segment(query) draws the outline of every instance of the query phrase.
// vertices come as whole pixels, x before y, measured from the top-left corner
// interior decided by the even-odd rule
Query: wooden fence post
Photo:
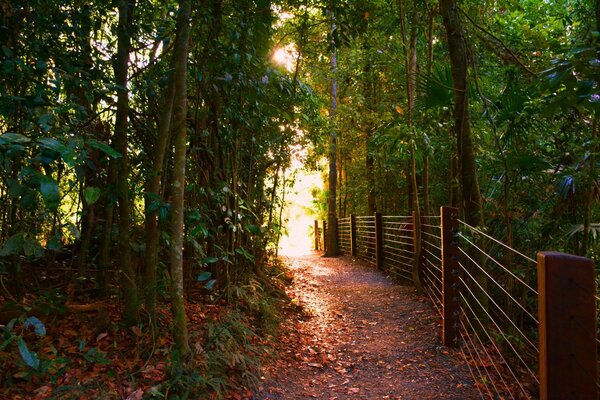
[[[317,251],[319,250],[319,244],[320,240],[319,235],[319,227],[318,220],[314,220],[314,238],[315,242],[314,243],[316,252]]]
[[[322,241],[323,245],[322,247],[322,251],[325,252],[327,251],[327,222],[328,221],[324,220],[322,222],[323,229],[322,234]]]
[[[458,216],[458,209],[453,207],[443,206],[441,210],[442,279],[442,341],[445,346],[454,347],[458,345],[459,331],[459,281],[458,277],[459,271],[459,253],[457,233],[459,229]]]
[[[375,247],[376,265],[378,269],[383,270],[384,264],[383,232],[383,228],[382,219],[381,213],[377,212],[375,214]]]
[[[356,229],[356,222],[355,215],[351,214],[350,217],[350,238],[351,252],[351,256],[355,257],[357,253]]]
[[[597,376],[596,323],[595,294],[595,278],[594,263],[590,259],[556,252],[541,252],[537,254],[538,270],[539,354],[540,399],[598,399]]]
[[[424,260],[424,254],[423,248],[425,247],[423,241],[423,237],[422,233],[423,231],[422,226],[423,218],[421,218],[421,221],[417,221],[417,215],[416,211],[412,211],[412,220],[413,232],[412,230],[413,238],[413,253],[416,258],[418,248],[421,250],[419,255],[418,266],[418,276],[422,283],[423,278]],[[418,237],[417,232],[417,223],[419,223],[420,231],[420,237]]]

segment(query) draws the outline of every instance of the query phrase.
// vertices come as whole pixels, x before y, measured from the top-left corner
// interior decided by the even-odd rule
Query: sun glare
[[[290,44],[284,47],[277,48],[274,50],[272,58],[275,63],[284,67],[290,72],[294,71],[297,56],[297,52],[295,48],[294,44]]]

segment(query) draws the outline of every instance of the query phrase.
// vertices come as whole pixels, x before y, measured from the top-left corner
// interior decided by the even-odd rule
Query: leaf
[[[60,194],[59,189],[57,184],[52,177],[45,175],[40,175],[40,192],[48,209],[53,211],[57,209],[60,203]]]
[[[139,327],[134,325],[134,326],[131,327],[131,331],[138,337],[142,337],[143,336],[143,332],[142,331]]]
[[[207,257],[202,260],[202,264],[211,264],[215,263],[219,261],[219,258],[214,256],[209,256],[211,257]]]
[[[398,105],[396,105],[395,108],[396,112],[401,115],[404,115],[404,111],[402,107]]]
[[[37,335],[41,336],[45,336],[46,332],[44,324],[37,318],[35,316],[31,316],[24,321],[23,325],[26,330],[30,327],[34,327],[34,331]]]
[[[209,280],[211,278],[212,274],[211,272],[205,271],[204,271],[197,277],[197,281],[201,281],[200,282]]]
[[[105,153],[107,155],[112,158],[118,158],[122,156],[121,153],[113,149],[112,147],[105,143],[94,140],[88,140],[86,143],[91,147],[101,151]]]
[[[101,189],[97,187],[90,186],[85,189],[84,194],[85,200],[88,205],[91,205],[97,202],[99,198],[101,193]]]
[[[21,232],[11,236],[4,243],[0,251],[0,256],[4,257],[14,255],[18,255],[22,253],[23,249],[24,237],[24,233]]]
[[[213,289],[217,281],[216,279],[212,279],[205,284],[204,288],[208,290],[209,290]]]
[[[17,133],[7,132],[1,135],[0,136],[0,145],[10,143],[21,144],[25,144],[31,141],[30,140],[30,139],[23,135]]]
[[[47,113],[39,117],[38,122],[38,123],[44,132],[47,132],[51,130],[54,124],[55,119],[53,114]]]
[[[34,352],[30,351],[25,343],[22,338],[19,338],[18,343],[19,352],[23,361],[25,362],[25,364],[34,369],[39,369],[40,364],[39,360],[37,356]]]

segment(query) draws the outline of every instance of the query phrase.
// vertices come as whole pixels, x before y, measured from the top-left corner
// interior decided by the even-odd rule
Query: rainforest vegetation
[[[138,391],[148,398],[200,398],[254,390],[260,377],[260,363],[271,356],[282,308],[290,302],[282,289],[288,276],[275,255],[286,228],[282,210],[295,176],[304,173],[292,166],[298,159],[307,171],[323,171],[323,187],[314,189],[314,218],[329,220],[330,256],[336,255],[335,219],[353,214],[437,214],[441,205],[459,206],[466,222],[529,254],[548,248],[600,259],[600,223],[598,167],[600,92],[600,0],[362,0],[167,0],[0,0],[0,397],[125,398]]]

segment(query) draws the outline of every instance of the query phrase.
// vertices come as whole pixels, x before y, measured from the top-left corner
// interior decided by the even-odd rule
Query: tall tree
[[[115,122],[113,142],[116,150],[120,152],[120,157],[114,161],[118,175],[117,180],[119,219],[119,248],[122,285],[125,304],[122,319],[127,324],[132,324],[136,321],[139,308],[138,295],[135,272],[133,268],[131,255],[129,183],[128,177],[129,171],[128,139],[129,119],[129,98],[128,81],[129,61],[131,46],[131,39],[132,13],[135,7],[135,0],[119,0],[119,16],[117,33],[118,39],[118,45],[116,59],[114,65],[115,79],[117,87],[117,108]]]
[[[336,256],[339,252],[337,238],[337,220],[336,205],[337,183],[337,134],[336,121],[338,88],[337,73],[338,75],[337,56],[337,42],[338,28],[336,20],[335,7],[335,2],[332,0],[328,11],[331,22],[331,53],[330,57],[331,71],[331,102],[329,110],[329,128],[330,132],[329,141],[329,184],[328,207],[328,223],[326,256]]]
[[[456,137],[462,199],[466,221],[473,226],[479,226],[483,224],[482,201],[478,180],[471,132],[468,87],[467,79],[468,69],[467,45],[462,24],[459,15],[458,7],[455,0],[440,0],[440,10],[446,31],[453,84],[454,116],[454,131]]]
[[[184,205],[187,134],[187,69],[190,28],[191,0],[180,0],[177,21],[177,45],[179,49],[174,63],[175,67],[175,97],[173,107],[173,128],[174,156],[173,177],[171,199],[171,246],[169,254],[171,285],[171,303],[173,315],[173,332],[175,345],[182,357],[190,354],[190,349],[188,336],[187,319],[184,304],[183,244],[184,240]]]

